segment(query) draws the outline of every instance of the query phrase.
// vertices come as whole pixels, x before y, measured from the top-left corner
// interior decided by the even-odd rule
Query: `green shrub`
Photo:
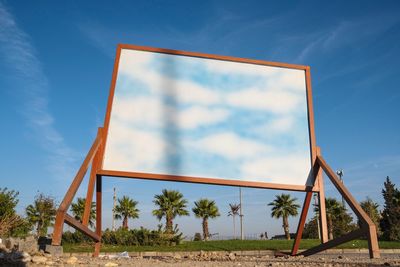
[[[73,244],[82,243],[90,243],[94,241],[89,237],[85,235],[78,231],[73,232],[69,231],[67,231],[63,233],[62,238],[62,242]]]
[[[201,234],[197,232],[198,233],[195,233],[193,241],[201,241],[202,239],[202,238]]]
[[[141,227],[142,228],[132,230],[121,228],[115,231],[111,231],[110,229],[106,229],[102,234],[102,243],[112,245],[135,246],[159,246],[164,245],[164,246],[181,244],[182,238],[182,233],[179,233],[179,230],[176,226],[172,234],[166,233],[160,228],[157,230],[151,230]],[[73,232],[68,231],[64,233],[62,238],[63,242],[72,244],[83,243],[88,243],[93,241],[90,238],[77,231]]]

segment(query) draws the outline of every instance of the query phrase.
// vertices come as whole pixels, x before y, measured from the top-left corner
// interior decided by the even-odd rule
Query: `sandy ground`
[[[42,266],[46,265],[57,266],[110,266],[160,266],[164,267],[175,266],[193,267],[230,266],[252,267],[265,266],[323,266],[327,267],[332,266],[400,266],[400,254],[391,254],[383,255],[381,259],[369,259],[367,255],[329,255],[306,257],[296,257],[278,258],[266,256],[258,257],[235,256],[227,254],[224,258],[213,258],[212,255],[205,257],[198,256],[188,257],[140,257],[122,258],[118,259],[105,257],[101,258],[92,258],[88,256],[82,257],[66,257],[58,258],[48,257],[46,261],[40,264],[29,263],[27,266]]]

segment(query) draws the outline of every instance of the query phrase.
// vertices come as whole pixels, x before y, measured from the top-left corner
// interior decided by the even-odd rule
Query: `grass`
[[[223,251],[246,250],[290,250],[292,246],[293,240],[243,240],[245,241],[237,240],[222,240],[220,241],[209,241],[205,242],[185,241],[181,244],[176,246],[134,246],[112,245],[102,245],[101,252],[124,252],[122,251],[135,252],[154,251],[161,252],[188,251],[198,251],[202,250],[207,251]],[[64,252],[93,252],[93,244],[63,244]],[[368,248],[368,244],[366,240],[355,240],[336,247],[339,248],[354,248],[352,249]],[[380,241],[379,245],[381,249],[400,249],[400,242]],[[300,249],[307,249],[315,246],[319,244],[319,240],[305,239],[301,241]]]

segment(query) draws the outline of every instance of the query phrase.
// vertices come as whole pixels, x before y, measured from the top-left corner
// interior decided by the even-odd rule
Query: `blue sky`
[[[20,191],[19,212],[32,201],[38,191],[53,195],[60,200],[89,148],[98,128],[103,122],[115,52],[117,43],[126,43],[307,65],[311,65],[317,143],[329,164],[335,169],[344,168],[344,182],[359,201],[369,196],[382,204],[380,192],[385,177],[389,175],[395,183],[400,184],[399,90],[400,78],[399,72],[400,4],[396,1],[336,1],[331,3],[287,1],[280,3],[248,1],[150,1],[132,4],[126,1],[53,2],[0,1],[0,113],[2,133],[0,159],[2,172],[0,184]],[[238,201],[238,188],[187,184],[152,182],[139,180],[105,179],[105,225],[109,227],[112,186],[116,187],[119,194],[126,194],[140,201],[141,218],[130,225],[153,227],[158,223],[150,214],[152,207],[152,197],[163,188],[178,189],[192,202],[200,197],[214,198],[220,206],[223,216],[211,223],[211,232],[231,235],[230,218],[226,217],[228,203]],[[267,231],[271,234],[282,233],[281,222],[268,217],[270,210],[266,205],[279,191],[244,189],[245,232],[249,234]],[[187,236],[201,230],[199,221],[192,216],[176,220]],[[327,184],[327,194],[335,197],[335,191]],[[290,221],[293,231],[297,222],[296,218]],[[296,192],[299,202],[303,200],[303,194]]]

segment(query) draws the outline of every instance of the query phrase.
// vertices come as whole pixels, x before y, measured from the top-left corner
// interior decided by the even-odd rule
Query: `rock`
[[[200,257],[204,257],[206,253],[202,250],[200,250],[200,254],[199,255]]]
[[[63,255],[63,247],[61,246],[50,245],[46,245],[45,247],[45,251],[49,253],[53,256],[60,257]]]
[[[108,262],[103,266],[108,267],[113,267],[118,266],[118,264],[113,262]]]
[[[2,243],[0,243],[0,253],[8,253],[11,251]]]
[[[68,264],[73,264],[77,263],[78,259],[75,257],[73,256],[69,258],[66,262]]]
[[[386,266],[390,266],[392,265],[388,262],[386,262],[382,265]]]
[[[18,240],[15,239],[11,237],[9,239],[8,237],[5,241],[5,244],[6,248],[11,249],[9,250],[14,249],[18,249]]]
[[[31,260],[33,263],[37,264],[41,264],[46,263],[47,259],[46,257],[42,256],[33,256]]]
[[[36,239],[32,236],[28,236],[23,240],[19,240],[18,245],[18,249],[21,251],[25,251],[29,253],[30,254],[32,254],[38,251],[38,244]]]
[[[53,265],[56,263],[53,261],[49,260],[48,262],[47,260],[45,264],[49,266]]]
[[[175,254],[174,257],[174,259],[179,260],[183,259],[182,258],[180,254]]]
[[[229,253],[228,258],[230,259],[228,260],[234,261],[236,259],[236,255],[233,253]]]
[[[14,263],[18,263],[23,262],[25,263],[31,261],[31,257],[27,252],[13,251],[8,256],[8,261]]]

